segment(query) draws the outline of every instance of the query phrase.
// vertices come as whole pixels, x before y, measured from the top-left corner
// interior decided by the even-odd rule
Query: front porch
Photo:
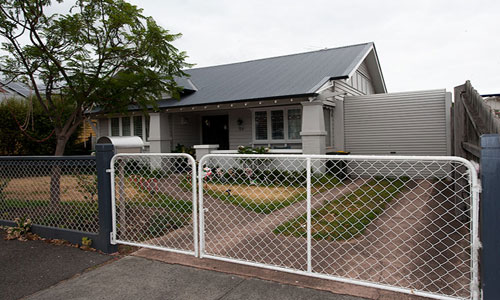
[[[305,154],[324,154],[328,152],[342,150],[340,146],[336,148],[334,142],[342,137],[334,137],[334,107],[326,106],[321,102],[304,99],[281,99],[277,100],[258,101],[201,106],[174,108],[155,113],[150,113],[149,153],[166,153],[174,151],[178,145],[190,148],[204,149],[205,153],[237,153],[238,146],[253,147],[270,147],[270,153]],[[205,145],[201,147],[194,147],[198,145]],[[211,146],[207,145],[218,145],[218,147]]]

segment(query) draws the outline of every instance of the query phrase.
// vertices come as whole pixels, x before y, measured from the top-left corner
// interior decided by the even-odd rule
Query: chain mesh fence
[[[158,154],[140,155],[118,154],[112,160],[114,184],[114,226],[115,238],[117,242],[145,247],[169,249],[184,252],[195,253],[197,245],[195,236],[197,232],[196,224],[195,189],[195,162],[191,156],[183,154]]]
[[[420,292],[426,296],[470,299],[474,284],[473,263],[471,206],[472,196],[471,171],[464,162],[451,159],[427,160],[346,156],[282,156],[208,155],[200,161],[201,190],[200,223],[202,256],[317,275],[322,277],[341,278],[348,282],[374,284],[383,288],[402,289],[409,293]]]
[[[97,192],[97,174],[95,157],[67,157],[63,158],[51,157],[0,157],[0,220],[14,221],[18,218],[30,218],[34,224],[85,232],[98,233],[99,229]]]

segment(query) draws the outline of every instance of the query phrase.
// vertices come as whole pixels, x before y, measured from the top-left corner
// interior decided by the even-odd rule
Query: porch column
[[[326,134],[324,120],[323,107],[323,103],[316,101],[310,102],[302,102],[303,109],[302,114],[302,129],[300,133],[302,140],[302,144],[303,154],[325,154],[325,140]]]
[[[150,113],[150,135],[149,139],[150,145],[150,153],[167,153],[171,152],[172,146],[172,141],[169,118],[170,118],[170,115],[166,113]]]

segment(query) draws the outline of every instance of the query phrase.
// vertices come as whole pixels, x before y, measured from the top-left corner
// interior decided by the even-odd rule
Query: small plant
[[[255,147],[255,148],[243,146],[239,146],[238,149],[238,153],[241,154],[268,154],[270,149],[266,147]]]
[[[79,192],[84,195],[83,196],[86,201],[92,201],[96,200],[97,194],[97,176],[95,175],[75,175],[78,184],[77,187],[78,192]]]
[[[89,249],[92,244],[92,240],[90,238],[86,237],[82,237],[81,244],[82,245],[81,248],[84,249]]]
[[[7,235],[6,239],[8,240],[12,240],[16,239],[21,241],[25,241],[27,240],[27,236],[31,228],[32,224],[32,223],[31,219],[24,217],[20,218],[15,218],[16,227],[8,227],[7,230]]]
[[[172,153],[185,153],[190,155],[194,157],[195,155],[195,149],[192,147],[188,147],[181,144],[177,144],[175,148],[175,149],[172,150]]]

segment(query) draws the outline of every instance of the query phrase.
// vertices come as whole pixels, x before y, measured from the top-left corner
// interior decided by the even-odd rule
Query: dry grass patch
[[[301,187],[295,187],[291,186],[285,187],[240,185],[214,184],[205,184],[205,191],[208,195],[258,213],[268,214],[278,209],[280,209],[290,205],[293,203],[306,199],[306,189]]]
[[[305,188],[289,187],[271,187],[257,186],[239,185],[217,184],[205,184],[205,189],[218,193],[224,193],[229,196],[239,197],[243,197],[252,202],[257,204],[268,203],[276,201],[284,201],[292,197],[296,197],[304,193],[306,190]]]
[[[50,200],[50,196],[51,176],[41,176],[38,177],[12,178],[4,189],[3,192],[7,199],[12,198],[18,200],[35,200],[37,201]],[[79,175],[79,177],[68,175],[62,175],[60,178],[60,201],[87,201],[89,197],[88,192],[82,185],[87,184],[91,184],[95,175]]]

